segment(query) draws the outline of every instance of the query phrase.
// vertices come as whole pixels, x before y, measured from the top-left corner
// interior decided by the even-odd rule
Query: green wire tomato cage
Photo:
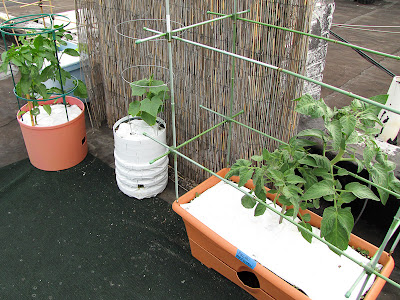
[[[9,49],[6,38],[8,36],[13,37],[18,45],[18,38],[32,38],[39,35],[46,35],[51,38],[54,46],[54,54],[57,61],[57,66],[58,72],[56,80],[58,81],[61,92],[52,92],[49,98],[44,99],[39,97],[34,99],[22,96],[17,93],[15,75],[13,70],[10,66],[10,70],[14,87],[13,91],[17,99],[18,107],[20,110],[22,106],[20,100],[31,102],[45,102],[49,100],[56,100],[63,97],[63,103],[65,107],[67,106],[66,96],[74,92],[78,86],[78,80],[75,76],[71,75],[71,78],[63,80],[60,63],[60,53],[56,33],[70,24],[69,18],[65,16],[57,14],[35,14],[17,17],[7,20],[0,24],[0,31],[2,35],[6,51]],[[55,18],[62,23],[61,25],[55,25]],[[68,114],[66,108],[67,119],[68,119]],[[68,91],[64,88],[68,86]],[[43,68],[45,68],[45,64],[43,64]],[[16,63],[12,61],[9,63]]]

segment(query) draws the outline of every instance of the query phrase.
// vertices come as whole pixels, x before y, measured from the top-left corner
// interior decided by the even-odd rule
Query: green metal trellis
[[[249,12],[249,10],[237,12],[237,0],[234,0],[233,13],[228,15],[214,12],[206,12],[210,14],[219,15],[220,17],[172,30],[171,26],[169,4],[169,0],[166,0],[166,14],[167,32],[160,32],[150,28],[142,28],[145,30],[155,33],[155,35],[144,39],[139,39],[134,42],[138,44],[165,36],[168,43],[168,50],[170,79],[172,124],[173,138],[173,146],[171,147],[158,141],[144,133],[145,136],[164,146],[168,151],[166,155],[172,153],[174,157],[175,185],[176,198],[178,198],[178,184],[177,155],[187,160],[249,196],[254,197],[238,187],[228,180],[219,176],[215,173],[193,160],[179,152],[178,149],[216,128],[226,123],[229,124],[227,155],[228,166],[229,165],[231,145],[232,122],[254,131],[278,142],[286,144],[282,141],[244,124],[233,119],[243,112],[233,114],[233,92],[235,85],[234,75],[235,71],[236,59],[240,59],[275,70],[313,83],[353,98],[395,113],[400,115],[400,110],[394,109],[390,107],[328,84],[312,79],[300,74],[249,58],[236,54],[236,21],[239,20],[273,28],[289,31],[298,34],[320,39],[367,52],[398,60],[400,60],[399,56],[389,54],[315,35],[278,26],[251,20],[239,17],[239,15]],[[231,56],[231,88],[229,116],[225,116],[200,105],[200,107],[224,118],[224,121],[217,124],[178,146],[176,142],[175,110],[173,78],[172,39],[190,44],[223,54]],[[188,29],[222,20],[231,17],[233,24],[232,52],[230,52],[175,36],[174,34]],[[361,298],[364,287],[373,273],[400,289],[400,284],[399,284],[377,272],[375,267],[379,259],[390,239],[394,235],[396,230],[400,227],[400,207],[381,245],[376,253],[368,264],[363,264],[312,232],[309,233],[315,238],[319,240],[362,267],[364,270],[346,294],[349,298],[351,294],[364,275],[367,274],[363,286],[358,294],[357,299]],[[384,188],[372,182],[353,173],[348,172],[349,175],[386,191],[395,197],[400,198],[399,194]],[[259,199],[255,199],[257,201],[296,226],[300,228],[301,226],[288,217]],[[396,239],[390,251],[392,254],[400,239],[400,234]],[[164,156],[161,156],[152,161],[152,163]]]

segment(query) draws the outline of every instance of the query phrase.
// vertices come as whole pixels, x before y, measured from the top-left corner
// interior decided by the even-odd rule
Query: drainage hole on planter
[[[86,139],[86,138],[85,136],[82,140],[82,145],[85,143]]]
[[[259,280],[258,279],[254,273],[246,271],[240,271],[242,272],[237,272],[237,275],[240,281],[245,285],[251,288],[260,288]]]
[[[144,188],[144,185],[142,184],[138,184],[138,189]]]

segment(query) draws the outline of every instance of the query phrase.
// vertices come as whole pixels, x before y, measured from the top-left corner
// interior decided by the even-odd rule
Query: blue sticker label
[[[254,269],[257,263],[256,261],[243,252],[239,249],[237,249],[236,258],[238,259],[252,269]]]

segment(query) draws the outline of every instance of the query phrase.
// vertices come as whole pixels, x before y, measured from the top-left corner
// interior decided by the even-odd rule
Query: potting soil
[[[41,127],[54,126],[66,123],[76,118],[81,114],[82,110],[76,105],[69,105],[65,106],[62,104],[52,104],[51,107],[51,112],[50,116],[44,109],[43,106],[39,106],[38,108],[40,112],[36,118],[37,122],[37,126]],[[31,126],[32,124],[31,119],[30,112],[26,112],[21,118],[22,123],[27,124],[25,125]]]

